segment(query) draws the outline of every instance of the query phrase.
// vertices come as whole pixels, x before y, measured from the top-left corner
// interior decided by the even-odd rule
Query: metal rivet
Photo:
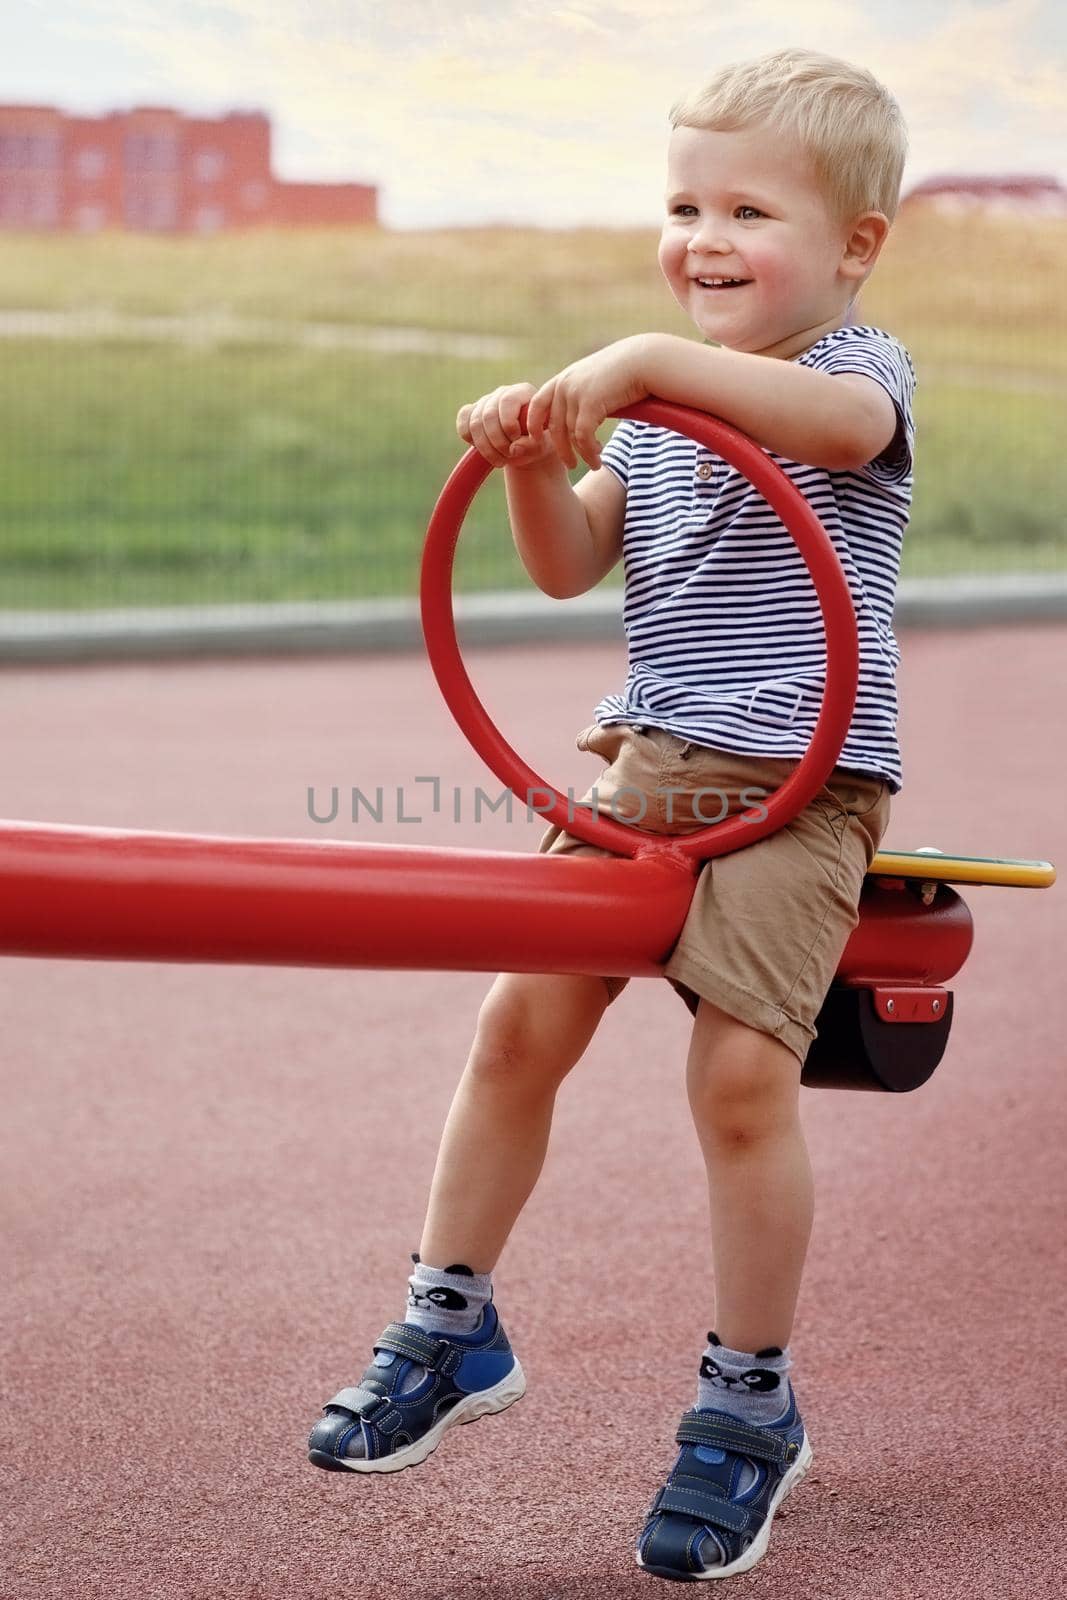
[[[886,1006],[887,1012],[892,1013],[895,1011],[895,1001],[890,997],[886,1002]]]
[[[932,1008],[935,1014],[940,1010],[941,1003],[939,999],[934,999],[932,1002]]]

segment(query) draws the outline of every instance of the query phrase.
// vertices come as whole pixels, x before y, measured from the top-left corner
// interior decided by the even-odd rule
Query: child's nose
[[[729,253],[731,246],[725,236],[725,231],[722,225],[711,220],[703,220],[692,233],[687,242],[687,251],[692,254]]]

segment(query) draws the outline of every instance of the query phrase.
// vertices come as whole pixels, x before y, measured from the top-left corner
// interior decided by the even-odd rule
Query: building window
[[[107,218],[105,206],[99,205],[86,204],[76,208],[74,214],[74,224],[76,231],[84,233],[92,233],[101,230],[105,225]]]
[[[224,208],[220,206],[201,206],[196,209],[194,216],[194,228],[197,233],[206,235],[215,233],[225,228],[226,216]]]
[[[62,148],[59,136],[52,134],[29,134],[9,133],[0,135],[0,168],[11,170],[23,170],[46,171],[57,169],[61,163]]]
[[[0,167],[7,170],[18,170],[27,165],[26,148],[28,140],[18,134],[2,134],[0,138]]]
[[[59,219],[58,191],[52,186],[35,188],[31,193],[30,206],[30,221],[34,226],[55,226]]]
[[[59,219],[58,192],[54,185],[28,182],[24,180],[20,183],[0,185],[0,222],[31,227],[55,227]]]
[[[177,172],[179,165],[179,148],[177,138],[167,134],[128,134],[124,141],[124,162],[127,170],[143,172]]]
[[[5,184],[0,187],[0,221],[7,224],[20,223],[26,221],[26,213],[25,196],[21,189]]]
[[[35,170],[45,171],[58,169],[61,165],[62,157],[62,145],[59,135],[49,133],[33,135],[27,141],[30,147],[28,165]]]
[[[162,190],[133,188],[127,192],[124,205],[125,221],[131,228],[149,231],[164,231],[176,228],[178,221],[178,209],[176,192],[169,187]]]
[[[106,152],[99,147],[84,147],[77,152],[75,164],[76,175],[83,179],[96,179],[102,176],[106,170],[107,160]]]
[[[197,179],[202,182],[213,182],[221,178],[225,169],[225,158],[222,152],[213,148],[205,148],[197,151],[194,160],[194,172]]]

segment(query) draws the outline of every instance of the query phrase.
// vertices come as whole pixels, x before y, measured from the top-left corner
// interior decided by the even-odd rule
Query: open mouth
[[[747,286],[753,280],[719,279],[698,278],[692,281],[700,288],[710,290],[729,289]]]

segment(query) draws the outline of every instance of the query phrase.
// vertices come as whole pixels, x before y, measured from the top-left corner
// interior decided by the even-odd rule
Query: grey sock
[[[792,1364],[789,1351],[771,1347],[752,1353],[736,1351],[723,1346],[714,1332],[708,1332],[708,1346],[701,1360],[696,1409],[717,1409],[757,1426],[775,1422],[789,1408],[789,1374]]]
[[[409,1295],[404,1320],[432,1333],[461,1334],[474,1332],[480,1323],[484,1306],[492,1299],[491,1274],[477,1275],[467,1266],[461,1263],[438,1269],[421,1262],[417,1253],[412,1253],[415,1270],[409,1278]]]

